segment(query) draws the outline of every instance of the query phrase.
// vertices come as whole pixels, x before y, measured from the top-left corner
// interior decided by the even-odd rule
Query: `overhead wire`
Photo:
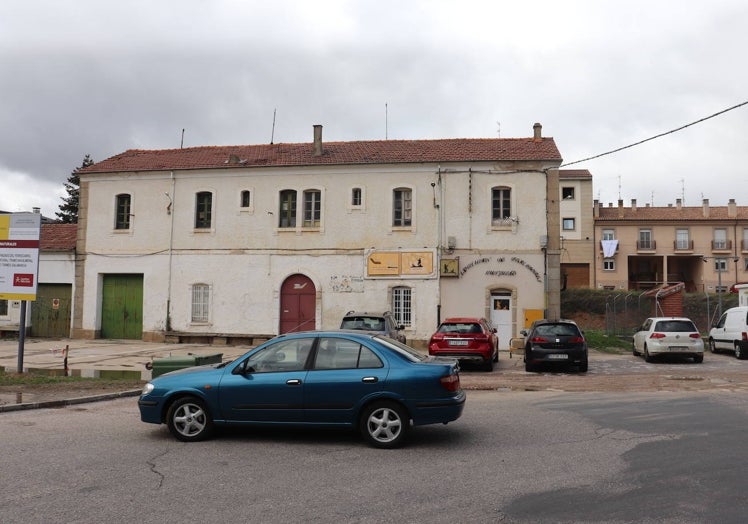
[[[584,162],[595,159],[631,148],[667,135],[672,134],[687,128],[718,116],[743,106],[748,105],[748,100],[728,108],[708,116],[676,128],[639,141],[607,152],[596,155],[579,160],[562,164],[558,167],[563,167]]]

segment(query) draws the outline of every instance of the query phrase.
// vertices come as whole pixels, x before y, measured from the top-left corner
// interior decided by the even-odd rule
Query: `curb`
[[[139,396],[142,389],[118,392],[85,397],[47,401],[16,404],[0,405],[0,413],[25,410],[63,407],[80,404],[100,401],[111,400],[128,397]]]

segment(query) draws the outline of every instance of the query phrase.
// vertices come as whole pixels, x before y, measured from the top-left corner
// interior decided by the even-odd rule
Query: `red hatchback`
[[[456,317],[446,319],[440,324],[438,329],[431,337],[429,344],[429,354],[435,356],[453,357],[462,362],[478,363],[485,371],[493,371],[493,363],[498,361],[498,338],[496,334],[496,329],[491,327],[485,319],[470,317]]]

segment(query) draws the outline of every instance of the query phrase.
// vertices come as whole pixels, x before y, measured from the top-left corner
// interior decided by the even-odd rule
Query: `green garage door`
[[[111,274],[103,277],[102,317],[101,330],[101,338],[114,339],[142,339],[143,287],[143,274]]]
[[[71,284],[38,284],[36,300],[31,305],[31,337],[67,338],[70,336],[72,289]]]

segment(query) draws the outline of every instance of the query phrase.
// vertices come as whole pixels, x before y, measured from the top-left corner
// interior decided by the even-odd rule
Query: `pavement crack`
[[[149,467],[151,471],[159,477],[158,489],[161,489],[165,480],[165,475],[158,470],[157,467],[156,461],[160,458],[164,456],[169,453],[168,449],[158,454],[145,462]]]

